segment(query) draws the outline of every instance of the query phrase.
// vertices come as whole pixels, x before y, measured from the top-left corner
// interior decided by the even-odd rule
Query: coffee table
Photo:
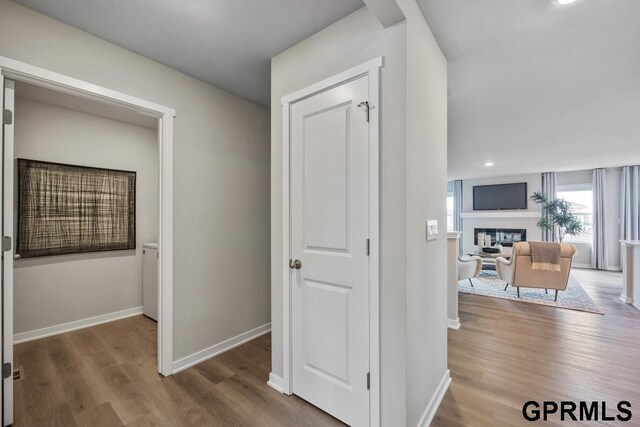
[[[496,253],[490,253],[479,251],[473,251],[468,253],[469,256],[478,256],[483,259],[482,269],[485,270],[495,271],[496,258],[501,257],[506,259],[510,259],[511,255],[512,254],[504,252]]]

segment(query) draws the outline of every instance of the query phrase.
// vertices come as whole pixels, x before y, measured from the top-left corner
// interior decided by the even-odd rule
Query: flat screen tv
[[[528,194],[527,191],[527,183],[516,183],[493,185],[473,186],[473,210],[504,210],[527,209]]]

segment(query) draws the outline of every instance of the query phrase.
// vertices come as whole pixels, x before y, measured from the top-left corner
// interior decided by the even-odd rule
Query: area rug
[[[461,281],[457,284],[459,292],[530,303],[556,307],[599,314],[604,314],[583,289],[575,278],[570,277],[566,291],[560,291],[558,295],[558,300],[554,301],[554,291],[550,290],[547,295],[543,289],[523,288],[520,289],[520,298],[518,298],[516,288],[510,286],[504,291],[506,283],[498,278],[494,271],[483,271],[478,278],[472,279],[474,285],[472,288],[468,280]]]

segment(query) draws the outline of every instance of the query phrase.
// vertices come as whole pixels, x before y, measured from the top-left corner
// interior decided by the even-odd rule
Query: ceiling
[[[448,60],[449,74],[449,179],[457,179],[549,171],[561,171],[640,164],[640,0],[581,0],[571,5],[562,7],[549,0],[417,0]],[[485,167],[484,162],[493,162],[495,166]]]
[[[269,106],[270,90],[270,58],[365,5],[361,0],[108,0],[15,0],[21,4],[175,69],[264,106]]]

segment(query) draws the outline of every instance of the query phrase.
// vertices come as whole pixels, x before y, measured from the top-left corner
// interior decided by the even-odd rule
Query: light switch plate
[[[427,220],[426,227],[426,237],[427,241],[429,241],[436,240],[438,235],[438,221],[436,220]]]

